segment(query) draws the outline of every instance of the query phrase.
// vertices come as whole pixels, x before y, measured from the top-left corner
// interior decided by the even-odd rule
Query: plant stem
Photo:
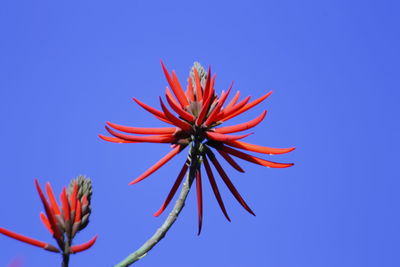
[[[152,237],[145,242],[141,247],[127,257],[122,261],[113,267],[125,267],[130,265],[144,257],[157,243],[163,239],[170,228],[174,223],[179,215],[185,204],[185,201],[189,193],[192,184],[194,180],[198,169],[200,164],[200,158],[201,154],[199,150],[201,144],[196,142],[193,146],[192,144],[189,154],[190,160],[190,168],[188,172],[187,177],[184,183],[178,199],[176,202],[174,207],[161,227],[154,233]]]
[[[69,261],[70,255],[69,253],[65,254],[63,252],[63,256],[62,267],[68,267],[69,265]]]

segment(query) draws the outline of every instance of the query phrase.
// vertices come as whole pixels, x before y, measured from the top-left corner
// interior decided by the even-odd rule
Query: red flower
[[[40,198],[43,204],[45,211],[40,213],[40,219],[50,233],[57,242],[58,248],[51,244],[28,237],[0,227],[0,233],[31,245],[39,247],[52,252],[61,253],[68,256],[71,253],[77,253],[85,250],[89,248],[95,243],[97,236],[94,237],[87,242],[79,245],[72,245],[72,241],[77,232],[81,230],[87,226],[90,213],[91,183],[89,179],[81,176],[72,181],[68,189],[64,187],[61,194],[61,206],[57,203],[50,183],[46,183],[47,200],[37,180],[34,181]]]
[[[211,77],[211,69],[206,73],[202,67],[197,63],[193,66],[186,90],[184,91],[174,71],[170,74],[161,61],[164,73],[172,91],[167,86],[165,95],[167,102],[174,113],[165,105],[164,101],[160,98],[161,111],[149,106],[135,98],[133,98],[136,103],[162,121],[172,125],[174,127],[154,128],[147,128],[129,127],[107,122],[106,130],[114,137],[99,135],[103,140],[118,143],[136,143],[140,142],[163,143],[171,143],[172,150],[155,164],[129,184],[134,184],[146,178],[153,173],[189,145],[199,150],[200,158],[195,159],[203,163],[210,183],[218,203],[225,217],[230,221],[215,180],[209,161],[213,164],[223,181],[240,204],[250,213],[255,215],[238,192],[215,156],[211,148],[215,149],[231,166],[240,172],[244,172],[232,157],[232,156],[267,167],[278,168],[291,167],[293,163],[278,163],[259,158],[240,151],[234,148],[266,154],[280,154],[287,153],[295,149],[294,147],[288,148],[271,148],[247,143],[239,140],[244,138],[251,134],[235,135],[228,134],[244,131],[254,127],[260,123],[266,115],[266,110],[253,120],[232,126],[219,127],[221,124],[237,116],[259,104],[273,93],[269,92],[256,100],[249,102],[250,96],[239,102],[239,90],[225,107],[224,105],[231,91],[232,85],[226,92],[222,91],[221,95],[217,96],[214,89],[215,75]],[[188,168],[188,165],[192,159],[189,154],[188,160],[184,164],[170,192],[162,206],[154,215],[158,216],[163,212],[175,194]],[[202,221],[202,201],[201,168],[199,163],[195,174],[198,204],[199,228],[200,233]]]

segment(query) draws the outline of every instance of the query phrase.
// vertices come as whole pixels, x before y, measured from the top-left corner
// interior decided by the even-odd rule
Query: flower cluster
[[[40,219],[50,233],[57,242],[58,248],[51,244],[28,237],[0,227],[0,233],[31,245],[39,247],[52,252],[61,253],[64,255],[81,252],[89,248],[95,243],[97,236],[82,244],[78,245],[72,245],[72,241],[76,234],[87,226],[89,221],[89,217],[91,213],[91,206],[90,206],[92,191],[91,180],[83,176],[78,176],[78,178],[72,180],[68,188],[63,188],[60,198],[61,205],[58,204],[55,197],[50,183],[46,183],[46,191],[48,198],[47,200],[39,184],[38,180],[35,180],[36,189],[43,204],[45,212],[40,212]]]
[[[212,150],[213,148],[234,168],[240,172],[245,172],[233,157],[239,158],[260,165],[273,168],[283,168],[292,166],[292,163],[279,163],[266,160],[243,152],[238,149],[270,155],[287,153],[295,149],[294,147],[288,148],[271,148],[247,143],[240,140],[251,134],[230,135],[230,134],[247,130],[256,126],[266,117],[266,111],[264,111],[255,119],[235,125],[220,127],[221,124],[241,114],[257,105],[273,93],[271,91],[257,99],[250,101],[250,95],[239,102],[240,94],[239,90],[225,106],[232,87],[232,83],[227,91],[223,91],[219,97],[215,92],[215,74],[213,77],[209,68],[207,73],[198,63],[194,64],[189,77],[186,90],[183,90],[175,72],[169,73],[163,63],[161,62],[164,73],[170,87],[166,87],[165,96],[170,108],[167,107],[161,97],[159,98],[161,110],[152,107],[133,97],[136,103],[158,119],[174,127],[152,128],[130,127],[107,122],[106,130],[113,136],[98,135],[104,140],[117,143],[136,143],[140,142],[161,143],[171,143],[172,150],[130,184],[134,184],[146,178],[157,170],[189,145],[191,149],[188,158],[185,162],[171,190],[162,206],[154,215],[158,216],[163,212],[172,199],[193,161],[197,161],[194,177],[196,181],[196,188],[198,204],[199,230],[200,234],[202,221],[202,195],[201,166],[204,162],[204,167],[216,199],[225,217],[230,221],[211,168],[211,162],[228,188],[236,199],[249,213],[255,215],[236,189]]]

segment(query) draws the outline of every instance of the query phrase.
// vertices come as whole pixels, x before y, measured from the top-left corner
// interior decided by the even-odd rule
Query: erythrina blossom
[[[182,87],[175,72],[170,73],[161,61],[164,73],[170,87],[166,87],[165,96],[170,109],[161,98],[159,98],[161,110],[152,107],[135,98],[132,98],[137,104],[160,120],[173,126],[160,128],[145,128],[124,126],[109,122],[105,128],[113,136],[98,135],[104,140],[117,143],[166,143],[171,144],[172,150],[151,167],[130,183],[131,185],[141,181],[149,176],[190,145],[191,149],[196,148],[201,156],[193,160],[190,153],[182,168],[165,201],[161,207],[154,215],[158,216],[163,212],[174,196],[188,169],[191,161],[195,160],[199,161],[193,176],[196,181],[196,186],[198,210],[199,234],[201,230],[203,207],[202,200],[201,163],[203,163],[209,181],[217,201],[225,217],[230,221],[229,217],[222,199],[210,164],[214,166],[221,178],[238,202],[250,213],[255,215],[239,193],[214,154],[213,149],[217,151],[233,168],[240,172],[245,172],[234,159],[233,157],[239,158],[260,165],[273,168],[284,168],[292,166],[292,163],[279,163],[259,158],[241,151],[242,150],[270,155],[287,153],[295,149],[294,147],[288,148],[272,148],[239,141],[251,134],[230,135],[230,134],[244,131],[252,128],[259,124],[266,116],[266,110],[252,120],[232,126],[222,126],[222,124],[254,107],[270,96],[272,92],[267,93],[259,98],[251,101],[249,96],[239,102],[240,92],[238,91],[228,103],[227,100],[232,88],[232,83],[227,91],[223,91],[219,96],[215,93],[215,75],[212,76],[210,68],[206,71],[196,62],[193,67],[185,91]]]
[[[64,259],[69,257],[70,253],[77,253],[89,249],[95,242],[98,236],[95,236],[87,242],[77,245],[72,245],[72,241],[76,234],[87,226],[91,210],[90,204],[92,192],[90,179],[80,175],[77,179],[73,179],[69,185],[68,189],[64,187],[60,195],[61,205],[58,204],[55,197],[50,183],[46,183],[46,191],[48,198],[47,200],[40,186],[38,180],[35,180],[35,185],[44,208],[45,212],[40,212],[40,219],[46,228],[57,242],[58,248],[52,244],[31,238],[0,227],[0,233],[31,245],[39,247],[52,252],[61,253]]]

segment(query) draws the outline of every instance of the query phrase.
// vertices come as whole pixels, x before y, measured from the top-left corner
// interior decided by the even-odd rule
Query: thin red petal
[[[230,87],[226,93],[221,94],[221,98],[218,100],[218,104],[217,105],[212,111],[208,117],[204,124],[206,127],[212,124],[219,113],[226,100],[229,95],[233,85],[233,81]]]
[[[240,172],[244,173],[245,172],[231,156],[227,153],[221,150],[217,150],[222,157],[234,168]]]
[[[198,117],[196,121],[196,125],[200,126],[203,122],[208,112],[210,106],[211,100],[213,96],[211,94],[210,96],[206,98],[203,104],[200,112]]]
[[[188,168],[187,163],[186,161],[180,172],[168,195],[166,199],[159,210],[152,215],[157,217],[164,212],[164,211],[170,202],[173,198],[176,193],[179,186],[181,184],[187,170]]]
[[[1,227],[0,228],[0,233],[5,235],[9,237],[23,242],[31,245],[45,249],[49,251],[56,252],[60,252],[57,248],[47,243],[28,237],[14,232]]]
[[[218,115],[216,119],[218,121],[223,121],[227,120],[225,118],[229,116],[239,110],[245,106],[250,99],[250,96],[248,96],[237,104],[233,106],[228,109],[228,108],[222,110]]]
[[[84,243],[79,245],[75,245],[70,247],[70,252],[73,253],[77,253],[88,249],[93,246],[97,239],[97,235],[88,241]]]
[[[129,185],[132,185],[137,183],[146,178],[157,170],[161,167],[176,155],[183,149],[181,146],[177,146],[167,154],[151,167],[147,170],[135,180],[129,183]]]
[[[118,138],[106,136],[99,134],[98,136],[103,140],[110,142],[117,143],[137,143],[137,141],[128,141]]]
[[[175,72],[176,71],[172,71],[172,78],[175,86],[173,87],[175,88],[174,92],[177,97],[178,101],[181,103],[182,107],[185,107],[189,105],[189,103],[185,95],[178,78]]]
[[[176,113],[184,119],[190,122],[193,122],[194,120],[194,116],[183,109],[175,103],[171,97],[167,94],[166,93],[166,98],[169,104]]]
[[[189,77],[188,82],[187,94],[188,100],[189,98],[192,102],[195,101],[194,95],[193,82],[191,78],[192,77]]]
[[[224,142],[241,139],[246,137],[252,134],[252,133],[247,134],[243,135],[227,135],[213,132],[207,131],[206,134],[207,138],[217,141]]]
[[[55,215],[52,210],[44,195],[42,190],[37,179],[35,179],[35,185],[38,192],[40,198],[45,209],[46,214],[51,226],[54,233],[55,238],[60,241],[61,235],[60,231],[56,223]]]
[[[136,136],[128,135],[116,132],[109,128],[110,127],[105,126],[106,130],[112,135],[120,139],[122,139],[128,141],[141,142],[160,143],[170,143],[176,139],[171,135],[162,135],[142,136]]]
[[[196,89],[196,98],[199,103],[203,98],[201,83],[198,72],[196,68],[194,68],[195,81]]]
[[[50,223],[47,218],[45,214],[42,211],[40,214],[40,218],[43,224],[50,233],[52,236],[54,233],[51,227]]]
[[[230,114],[230,115],[223,118],[223,121],[226,121],[244,112],[257,105],[263,101],[272,94],[272,91],[269,92],[263,96],[249,103],[239,110],[238,110],[235,112]]]
[[[200,235],[202,227],[203,211],[203,207],[202,190],[201,173],[199,168],[196,173],[196,188],[197,198],[198,216],[198,235]]]
[[[75,213],[74,223],[76,223],[80,221],[81,219],[81,201],[80,203],[79,199],[77,199],[76,214]]]
[[[173,123],[169,121],[164,113],[142,102],[135,98],[133,98],[134,101],[143,108],[154,115],[157,118],[161,120],[170,124],[174,124]]]
[[[242,206],[250,213],[255,216],[254,212],[251,209],[244,200],[241,196],[240,194],[234,186],[229,178],[218,161],[215,156],[211,151],[212,150],[207,149],[206,151],[208,156],[216,168],[222,179],[226,185],[233,195]]]
[[[211,89],[210,87],[211,79],[211,68],[209,65],[207,77],[206,84],[204,89],[203,98],[206,99],[209,97]]]
[[[231,221],[227,212],[223,201],[221,196],[217,185],[209,163],[206,157],[204,157],[203,160],[204,164],[209,180],[211,186],[218,203],[221,209],[221,210],[228,221]]]
[[[65,222],[70,221],[70,208],[67,196],[65,186],[61,194],[61,204],[62,202],[63,215]]]
[[[230,108],[236,104],[240,96],[240,91],[237,91],[235,95],[225,108],[224,108],[225,110]]]
[[[50,201],[51,207],[52,210],[55,215],[59,215],[60,213],[59,205],[58,205],[56,200],[51,186],[50,183],[47,182],[46,185],[46,191]]]
[[[151,128],[133,127],[124,126],[117,124],[109,122],[106,122],[106,124],[115,129],[123,132],[135,134],[173,134],[176,130],[176,128],[174,127]]]
[[[165,105],[160,96],[160,98],[159,98],[162,109],[167,117],[169,121],[170,121],[176,126],[180,128],[185,131],[189,131],[191,129],[191,125],[184,121],[183,121],[175,116],[169,111]]]
[[[237,150],[224,145],[221,145],[223,146],[216,148],[222,150],[230,154],[247,161],[258,164],[264,166],[274,168],[283,168],[290,167],[294,165],[293,163],[279,163],[266,160],[241,152]],[[213,146],[212,144],[209,145]]]
[[[262,146],[247,143],[240,141],[235,141],[230,141],[226,142],[227,145],[238,148],[246,150],[260,153],[273,155],[276,154],[282,154],[287,153],[292,151],[296,148],[295,147],[285,148],[274,148]]]
[[[215,132],[223,134],[228,133],[232,133],[247,130],[254,127],[260,123],[265,117],[267,112],[265,110],[261,115],[254,119],[250,121],[243,123],[231,126],[222,127],[218,128],[214,128]]]

